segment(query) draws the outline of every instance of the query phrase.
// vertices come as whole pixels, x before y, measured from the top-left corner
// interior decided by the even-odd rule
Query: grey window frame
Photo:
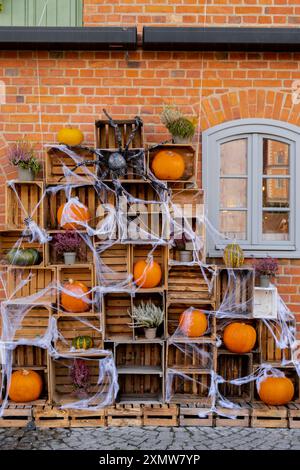
[[[203,187],[205,191],[206,207],[206,216],[212,227],[218,230],[219,206],[220,157],[219,153],[220,143],[244,137],[248,138],[248,156],[247,160],[248,170],[248,184],[247,188],[248,204],[247,229],[247,241],[237,241],[243,248],[246,256],[258,256],[271,255],[281,258],[300,258],[300,139],[300,127],[276,120],[262,119],[241,119],[243,120],[230,121],[204,131],[202,135],[202,163]],[[260,179],[262,175],[262,141],[265,137],[290,144],[290,240],[286,241],[271,242],[260,239],[262,220],[261,222],[262,200]],[[207,241],[207,252],[210,257],[222,257],[222,250],[228,241],[221,238],[216,240],[217,235],[212,236],[208,228]]]

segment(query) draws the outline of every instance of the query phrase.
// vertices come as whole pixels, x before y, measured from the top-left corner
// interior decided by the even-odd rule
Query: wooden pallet
[[[144,418],[143,425],[146,426],[178,426],[178,409],[177,405],[164,404],[160,405],[145,405],[143,410],[144,414]]]
[[[251,417],[251,427],[256,428],[288,428],[288,409],[283,406],[269,406],[262,403],[257,402],[251,403],[252,408]]]
[[[214,424],[214,415],[210,408],[195,404],[190,403],[186,404],[181,404],[179,414],[179,426],[191,426],[208,427],[212,427]]]
[[[47,153],[45,163],[46,183],[49,184],[57,183],[61,184],[65,182],[69,183],[74,182],[81,182],[85,180],[90,183],[92,179],[91,173],[95,175],[96,167],[92,164],[83,165],[74,170],[77,163],[82,163],[88,161],[95,160],[95,155],[91,152],[85,149],[77,148],[73,150],[76,155],[76,161],[65,152],[56,148],[50,148]],[[67,179],[64,175],[64,170],[63,165],[66,170],[71,170],[72,174],[67,176]]]
[[[42,181],[23,182],[21,183],[16,181],[7,183],[6,188],[6,194],[5,221],[7,229],[19,229],[23,230],[26,226],[24,220],[29,217],[40,227],[43,229],[45,220],[44,201],[44,185]]]
[[[294,402],[287,405],[286,404],[288,411],[288,422],[289,428],[294,429],[299,429],[300,427],[300,403],[294,403]]]
[[[107,422],[108,426],[143,426],[143,409],[141,405],[125,405],[117,404],[107,408]]]
[[[74,410],[69,410],[69,423],[71,428],[84,427],[101,427],[106,426],[106,413],[105,409],[93,410],[79,410],[72,409]]]
[[[172,151],[177,153],[181,155],[184,160],[185,165],[185,169],[184,173],[180,179],[176,180],[168,180],[168,184],[183,182],[195,183],[197,178],[197,153],[193,146],[188,144],[162,144],[157,146],[153,149],[148,151],[148,169],[152,170],[152,164],[153,160],[158,153],[163,150],[166,151]]]
[[[3,412],[3,414],[0,418],[0,428],[5,427],[22,428],[27,426],[32,420],[32,407],[29,405],[21,405],[9,404]]]
[[[216,427],[250,427],[250,419],[252,407],[242,401],[239,401],[239,407],[237,410],[236,408],[230,409],[222,407],[217,407],[215,422]]]
[[[39,407],[41,406],[34,407],[33,411],[36,427],[41,428],[66,428],[70,427],[69,414],[68,410],[60,409],[51,405],[47,405]]]

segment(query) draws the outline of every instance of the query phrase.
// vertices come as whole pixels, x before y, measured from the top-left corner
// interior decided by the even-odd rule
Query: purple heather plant
[[[76,252],[80,257],[82,256],[81,249],[82,245],[81,242],[82,240],[80,235],[75,231],[67,231],[63,233],[58,233],[54,235],[52,241],[53,247],[58,255],[61,256],[65,253],[70,252]]]
[[[90,385],[90,373],[89,368],[86,363],[85,360],[79,359],[74,359],[73,363],[70,370],[70,376],[72,380],[74,387],[75,391],[79,391],[83,392],[88,393],[88,392]]]
[[[253,265],[256,275],[261,276],[276,276],[276,275],[278,271],[278,261],[275,259],[271,257],[267,257],[260,259],[254,260]]]
[[[11,145],[8,152],[9,159],[12,165],[20,167],[24,169],[30,169],[35,175],[39,172],[41,168],[41,164],[40,163],[35,156],[35,152],[33,146],[28,141],[24,140],[19,140]]]

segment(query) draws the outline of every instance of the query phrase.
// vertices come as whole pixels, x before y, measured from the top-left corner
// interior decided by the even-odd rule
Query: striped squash
[[[78,336],[72,339],[72,347],[74,347],[76,349],[85,349],[83,350],[89,349],[93,347],[93,339],[89,336]]]
[[[244,256],[242,248],[236,243],[231,243],[226,246],[224,250],[223,259],[226,266],[226,267],[231,268],[238,268],[242,266],[244,261]]]

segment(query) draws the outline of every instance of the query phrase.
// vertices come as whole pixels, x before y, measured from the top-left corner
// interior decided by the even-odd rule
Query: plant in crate
[[[133,307],[132,313],[128,312],[133,320],[132,327],[143,327],[145,332],[145,337],[148,339],[155,339],[157,332],[157,328],[163,323],[164,317],[164,313],[162,308],[156,305],[151,301],[146,302],[145,304],[142,300],[139,305]]]
[[[270,281],[270,279],[275,277],[278,271],[278,261],[275,259],[271,257],[267,257],[260,259],[254,260],[253,265],[255,272],[256,276],[259,277],[260,282],[260,286],[265,288],[269,287]]]
[[[41,169],[41,164],[35,156],[35,152],[33,146],[28,141],[24,140],[19,140],[11,145],[9,149],[9,159],[12,165],[18,167],[18,177],[20,181],[33,181],[35,177]]]
[[[80,235],[75,231],[67,231],[63,233],[58,233],[54,235],[52,240],[53,248],[58,256],[64,259],[64,263],[67,265],[73,265],[76,261],[76,256],[82,257],[82,240]]]
[[[77,397],[82,398],[87,398],[90,386],[90,371],[87,365],[85,360],[79,359],[74,359],[72,366],[71,364],[70,374],[73,384],[75,393]]]
[[[195,120],[187,118],[178,108],[172,105],[165,106],[161,115],[161,121],[169,131],[172,135],[172,139],[175,144],[179,144],[190,143],[191,140],[195,133]]]

